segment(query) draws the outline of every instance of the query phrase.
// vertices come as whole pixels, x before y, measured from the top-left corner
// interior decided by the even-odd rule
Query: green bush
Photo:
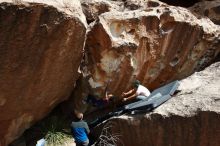
[[[45,137],[46,141],[46,146],[59,146],[63,145],[68,142],[74,139],[69,135],[61,132],[54,132],[48,131],[48,132]]]
[[[58,117],[54,116],[52,117],[48,117],[42,124],[41,122],[42,131],[45,136],[46,144],[46,146],[59,146],[63,145],[68,142],[73,140],[70,130],[70,127],[67,121],[63,118]]]

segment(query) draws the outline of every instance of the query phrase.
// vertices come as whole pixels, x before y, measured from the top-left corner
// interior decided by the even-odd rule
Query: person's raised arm
[[[109,97],[108,96],[108,93],[106,89],[105,94],[105,98]]]
[[[105,91],[105,99],[109,100],[109,99],[113,97],[113,94],[108,93],[108,91]]]

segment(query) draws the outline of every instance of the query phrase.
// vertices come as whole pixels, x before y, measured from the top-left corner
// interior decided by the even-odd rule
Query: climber
[[[136,100],[143,100],[148,99],[146,98],[150,95],[150,91],[145,87],[140,84],[140,81],[136,80],[133,82],[133,88],[127,92],[124,92],[122,93],[123,101],[125,101],[136,98]]]
[[[98,99],[93,95],[89,94],[86,99],[83,99],[83,103],[85,104],[87,104],[85,103],[90,104],[96,107],[102,107],[110,103],[110,101],[112,101],[114,97],[115,99],[114,95],[109,93],[108,88],[109,84],[111,81],[112,80],[108,80],[105,90],[104,89],[105,96],[104,98]]]
[[[88,134],[90,133],[90,130],[88,126],[87,122],[83,121],[83,114],[81,113],[76,113],[77,120],[76,122],[72,122],[71,125],[71,131],[76,143],[76,146],[88,146],[89,144]]]
[[[96,107],[102,107],[106,105],[111,101],[112,101],[114,97],[112,94],[108,94],[106,91],[105,96],[105,97],[101,99],[98,99],[94,96],[90,94],[88,95],[86,99],[83,100],[83,104],[84,103],[90,104]]]

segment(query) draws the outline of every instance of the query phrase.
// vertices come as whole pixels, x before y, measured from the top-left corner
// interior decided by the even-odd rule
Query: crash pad
[[[179,81],[174,81],[153,91],[150,95],[149,97],[144,100],[137,101],[133,103],[131,103],[117,109],[116,111],[112,112],[109,113],[104,116],[98,118],[93,121],[89,124],[91,129],[93,127],[94,127],[100,123],[114,116],[117,116],[134,111],[143,111],[148,112],[156,108],[165,102],[170,99],[177,89],[180,84]]]

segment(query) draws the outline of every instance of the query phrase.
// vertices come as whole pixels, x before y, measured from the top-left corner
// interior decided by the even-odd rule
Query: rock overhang
[[[120,12],[114,11],[101,14],[97,21],[93,22],[88,33],[86,50],[91,54],[95,54],[90,61],[94,63],[91,72],[92,78],[89,79],[94,82],[99,82],[99,87],[105,88],[106,83],[110,80],[114,80],[112,74],[117,76],[122,68],[126,68],[128,69],[127,73],[134,72],[129,76],[135,76],[143,79],[143,75],[140,75],[141,68],[145,65],[146,70],[150,70],[149,73],[157,76],[158,77],[156,72],[160,72],[166,68],[168,61],[170,66],[169,70],[173,69],[176,70],[178,65],[183,68],[183,69],[177,69],[184,75],[174,78],[181,78],[188,73],[183,73],[185,68],[184,67],[185,59],[191,56],[191,64],[194,64],[191,71],[187,71],[192,73],[195,68],[198,61],[204,55],[205,49],[208,49],[210,40],[213,44],[215,52],[218,52],[219,26],[213,24],[210,20],[204,19],[199,19],[195,16],[191,14],[189,10],[183,8],[164,5],[160,7],[146,8],[143,10],[139,10]],[[180,39],[179,44],[186,44],[178,47],[178,44],[172,45],[172,42],[168,42],[173,38],[179,37]],[[153,60],[158,63],[150,69],[146,68],[148,60]],[[153,82],[156,77],[153,78],[145,77],[144,84]],[[109,58],[114,58],[115,62],[102,61],[109,56],[112,56]],[[146,50],[150,48],[151,56],[147,57]],[[121,94],[115,89],[112,90],[118,95]],[[158,82],[163,82],[166,80],[174,80],[168,78]],[[180,55],[174,55],[175,49],[174,46],[176,46],[176,53]],[[161,50],[162,54],[160,56],[157,50]],[[117,85],[112,88],[118,87],[119,83],[113,82]],[[113,69],[111,73],[109,72],[109,68]],[[163,60],[163,56],[167,57],[167,59]],[[121,64],[127,64],[127,66],[125,67]],[[159,85],[153,85],[154,88]],[[126,59],[126,63],[122,61]],[[181,57],[186,58],[181,60]],[[167,47],[173,47],[171,49]],[[106,55],[110,53],[112,55]],[[170,55],[166,54],[170,52]],[[123,88],[129,88],[127,86]],[[189,38],[191,36],[191,41]],[[146,57],[146,59],[142,58]]]

